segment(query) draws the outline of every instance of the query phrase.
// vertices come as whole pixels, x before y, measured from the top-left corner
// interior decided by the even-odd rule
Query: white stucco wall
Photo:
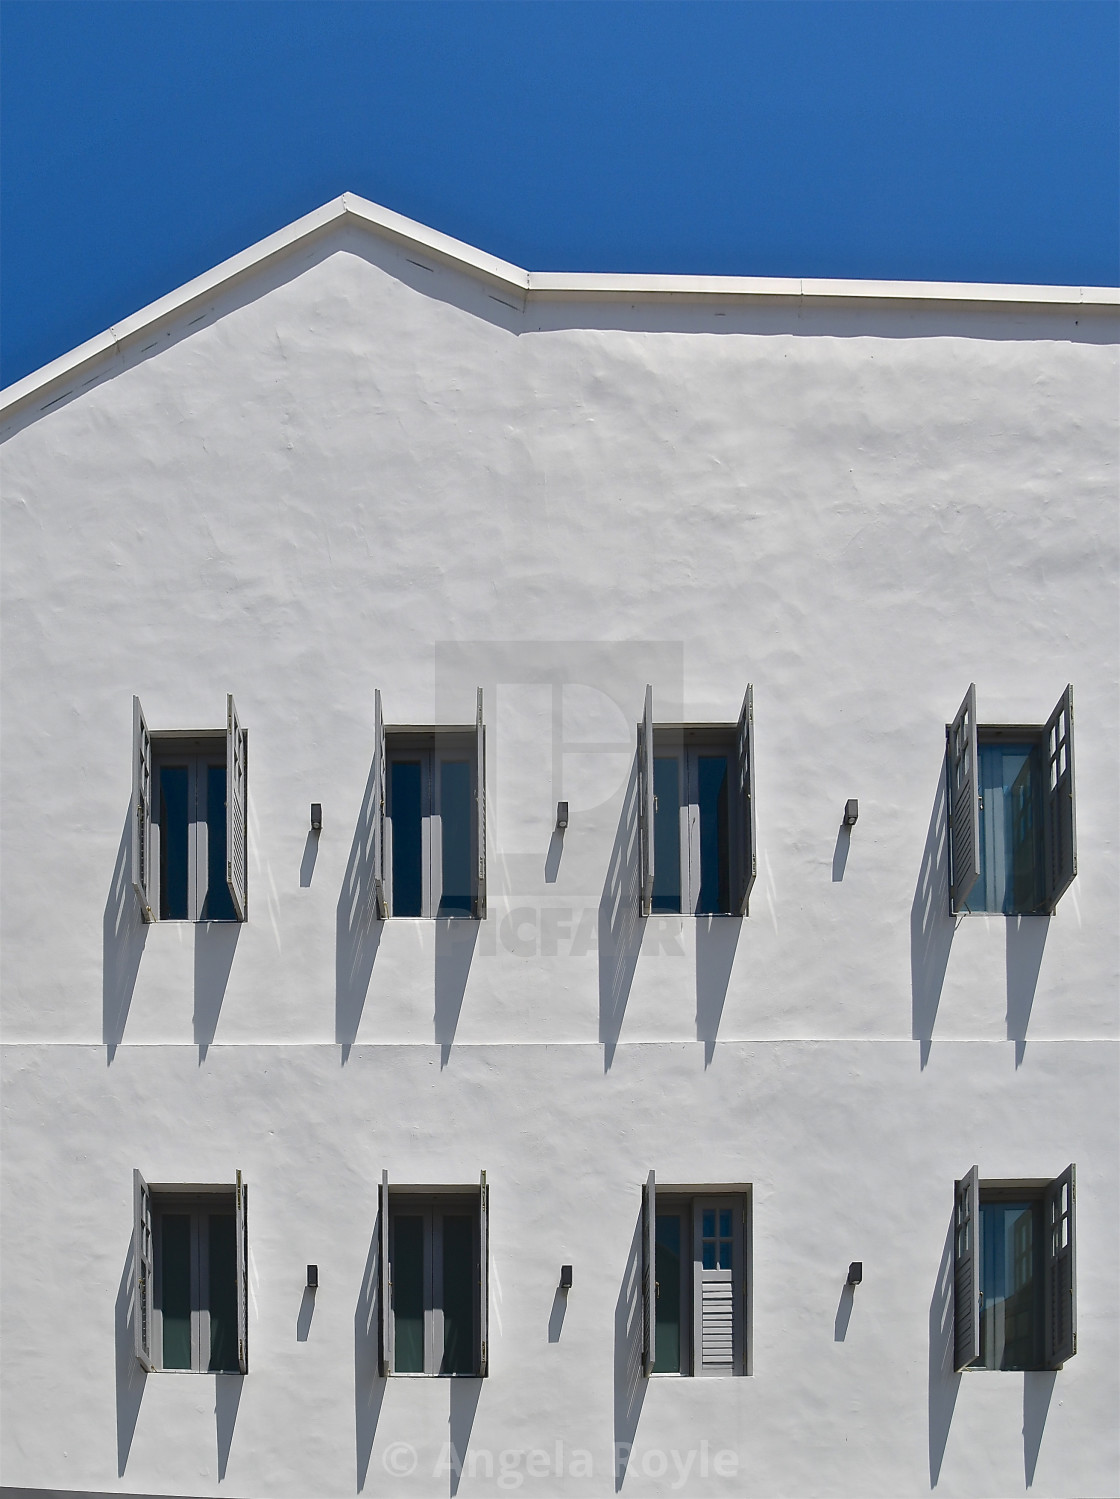
[[[695,1454],[676,1492],[776,1495],[1115,1494],[1120,1477],[1117,1195],[1117,318],[1062,308],[863,303],[497,302],[485,285],[344,227],[170,325],[49,411],[16,414],[3,449],[3,1483],[101,1491],[274,1494],[494,1492],[496,1480],[437,1471],[448,1435],[469,1453],[545,1449],[548,1472],[519,1471],[525,1493],[611,1494],[613,1442],[634,1442],[624,1493],[667,1493]],[[1053,919],[948,918],[943,845],[943,728],[973,680],[982,722],[1043,722],[1068,680],[1076,688],[1078,877]],[[374,687],[389,723],[470,722],[479,682],[488,702],[490,916],[478,929],[405,921],[354,933],[346,880],[371,759]],[[1079,1352],[1058,1375],[946,1375],[938,1293],[955,1176],[1042,1177],[1078,1163]],[[631,922],[631,743],[647,680],[665,717],[732,722],[755,684],[759,875],[748,920]],[[126,870],[132,696],[139,693],[152,729],[219,726],[230,689],[250,734],[250,922],[239,930],[140,925]],[[363,1325],[378,1179],[469,1183],[485,1167],[492,1191],[492,1375],[486,1382],[379,1381]],[[643,1178],[753,1185],[752,1376],[629,1384],[624,1293]],[[248,1179],[251,1191],[252,1371],[247,1379],[137,1374],[128,1319],[132,1167],[156,1181]],[[559,1341],[547,1337],[560,1262],[576,1271]],[[841,1339],[837,1307],[849,1259],[865,1273]],[[322,1282],[309,1328],[300,1326],[303,1267],[316,1260]],[[590,1453],[592,1475],[557,1473],[556,1442]],[[395,1441],[418,1454],[408,1479],[385,1468]],[[563,845],[550,836],[557,797],[572,804]],[[837,830],[847,796],[861,803],[850,844]],[[310,801],[323,802],[323,835],[307,835]]]

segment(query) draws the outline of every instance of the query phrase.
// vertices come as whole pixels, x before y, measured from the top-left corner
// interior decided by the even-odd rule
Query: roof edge
[[[515,296],[522,307],[533,301],[686,300],[930,303],[1079,309],[1100,311],[1120,309],[1120,288],[735,276],[530,272],[348,191],[228,259],[1,391],[0,418],[11,416],[26,403],[75,378],[106,355],[120,351],[160,325],[343,222],[359,224],[387,240],[415,250]],[[54,399],[59,401],[71,392],[62,391]]]

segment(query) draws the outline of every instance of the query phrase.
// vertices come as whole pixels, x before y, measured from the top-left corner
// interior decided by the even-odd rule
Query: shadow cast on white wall
[[[193,1027],[194,1043],[198,1046],[200,1064],[204,1061],[209,1047],[213,1043],[241,931],[241,922],[199,922],[194,927],[194,1000]]]
[[[379,1243],[380,1215],[375,1220],[354,1314],[354,1376],[356,1492],[361,1493],[365,1485],[385,1392],[386,1381],[380,1373],[379,1324]]]
[[[147,1378],[135,1355],[135,1235],[130,1238],[115,1302],[115,1353],[117,1476],[124,1477]]]
[[[723,916],[697,916],[695,920],[696,1038],[704,1043],[705,1069],[712,1062],[737,947],[743,924],[742,918]]]
[[[939,1480],[950,1428],[962,1377],[954,1369],[954,1226],[951,1216],[938,1269],[930,1305],[929,1321],[928,1394],[928,1450],[930,1487],[935,1488]]]
[[[458,1025],[470,969],[478,938],[479,921],[454,917],[440,917],[435,922],[434,986],[434,1039],[441,1047],[441,1070],[448,1064]]]
[[[1029,1488],[1033,1485],[1046,1421],[1056,1381],[1056,1371],[1029,1371],[1024,1374],[1023,1409],[1024,1470],[1025,1487]]]
[[[382,924],[377,915],[374,858],[375,819],[380,815],[375,766],[371,763],[336,909],[336,962],[335,1039],[342,1049],[341,1062],[345,1064],[359,1027],[381,938]]]
[[[924,1069],[928,1061],[934,1028],[950,954],[955,925],[949,906],[949,853],[946,785],[943,771],[939,777],[911,910],[910,931],[912,1010],[912,1037],[920,1042],[920,1066]]]
[[[103,1042],[107,1051],[107,1064],[111,1065],[118,1045],[122,1042],[148,929],[142,918],[137,898],[131,882],[131,836],[133,809],[130,801],[115,861],[103,917]]]
[[[1024,1059],[1028,1027],[1038,983],[1043,955],[1050,927],[1050,916],[1006,917],[1006,930],[1007,1038],[1015,1043],[1015,1067],[1019,1067]]]
[[[639,824],[637,762],[634,758],[624,794],[621,813],[598,910],[599,1040],[604,1047],[604,1070],[609,1072],[618,1042],[641,945],[643,923],[639,913]]]
[[[469,1448],[474,1421],[483,1386],[483,1379],[453,1377],[448,1380],[449,1392],[449,1427],[450,1459],[449,1490],[451,1497],[457,1494],[464,1469],[470,1473]]]
[[[229,1459],[245,1377],[237,1373],[221,1373],[210,1376],[214,1379],[216,1444],[217,1450],[217,1481],[222,1482],[226,1477]]]
[[[645,1395],[647,1382],[643,1369],[642,1239],[643,1230],[642,1213],[639,1209],[615,1308],[614,1347],[614,1477],[616,1493],[622,1489]]]

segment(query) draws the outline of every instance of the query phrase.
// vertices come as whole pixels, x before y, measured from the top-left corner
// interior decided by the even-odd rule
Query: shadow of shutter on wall
[[[387,916],[387,904],[385,886],[385,809],[386,771],[385,734],[380,690],[375,688],[374,701],[375,736],[374,744],[372,830],[373,864],[372,874],[377,918],[384,920]]]
[[[980,1351],[979,1168],[975,1166],[956,1184],[954,1220],[954,1369],[960,1371],[975,1361]]]
[[[380,1374],[387,1378],[392,1372],[392,1296],[390,1262],[390,1193],[388,1173],[383,1171],[379,1191],[378,1232],[379,1268],[378,1303],[379,1362]]]
[[[1048,1186],[1044,1199],[1044,1235],[1045,1361],[1048,1368],[1057,1368],[1076,1353],[1075,1165],[1071,1165]]]
[[[1045,904],[1051,912],[1077,873],[1074,764],[1074,742],[1072,685],[1068,685],[1046,725],[1043,750],[1045,815],[1044,826],[1045,852]]]
[[[474,902],[474,917],[479,920],[485,919],[487,906],[486,859],[486,783],[485,760],[485,731],[483,711],[483,690],[480,686],[477,690],[476,728],[476,769],[475,792],[477,868]]]
[[[741,916],[749,915],[749,898],[757,875],[757,856],[755,806],[755,775],[753,697],[753,686],[748,684],[736,733],[736,752],[738,787],[738,882],[736,909]]]
[[[138,696],[133,697],[133,807],[131,837],[131,871],[132,883],[138,898],[143,919],[147,922],[153,919],[149,896],[151,843],[152,797],[152,762],[151,739]]]
[[[483,1169],[480,1179],[479,1224],[479,1324],[480,1331],[479,1374],[483,1377],[488,1376],[489,1370],[488,1354],[489,1350],[488,1322],[489,1302],[488,1252],[489,1234],[489,1194],[486,1173]]]
[[[134,1344],[136,1357],[144,1371],[151,1371],[154,1366],[152,1347],[152,1311],[154,1287],[154,1255],[151,1201],[149,1189],[139,1170],[134,1168]]]
[[[237,919],[244,922],[247,918],[247,734],[240,724],[232,694],[227,694],[226,787],[227,882]]]
[[[655,1272],[656,1234],[656,1191],[655,1172],[651,1170],[643,1187],[642,1212],[641,1294],[642,1298],[642,1372],[648,1377],[653,1370],[656,1342],[656,1295]]]
[[[949,730],[947,749],[949,814],[951,908],[954,913],[962,910],[979,875],[980,828],[979,823],[979,782],[977,755],[976,686],[972,683]]]
[[[248,1308],[249,1302],[247,1220],[247,1189],[241,1171],[237,1169],[235,1179],[237,1281],[237,1325],[239,1370],[243,1375],[248,1373]]]
[[[640,884],[640,915],[649,916],[651,909],[655,870],[654,839],[655,827],[652,687],[647,683],[642,720],[638,732]]]

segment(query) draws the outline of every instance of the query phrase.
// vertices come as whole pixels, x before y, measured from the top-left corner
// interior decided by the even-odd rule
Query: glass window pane
[[[654,881],[652,899],[652,912],[681,912],[681,898],[679,766],[676,757],[654,757],[655,812],[654,817]]]
[[[729,1238],[732,1233],[732,1214],[730,1209],[721,1209],[719,1212],[719,1233],[721,1238]]]
[[[392,1282],[392,1307],[394,1319],[394,1368],[399,1373],[423,1373],[424,1367],[424,1218],[418,1215],[400,1215],[393,1218],[391,1278]]]
[[[1038,909],[1042,899],[1043,848],[1042,835],[1041,763],[1038,745],[993,741],[979,744],[980,833],[979,876],[966,904],[969,910],[1028,915]]]
[[[444,1348],[441,1374],[468,1374],[476,1372],[473,1329],[476,1279],[474,1273],[474,1218],[469,1215],[444,1215],[442,1221],[442,1247],[443,1269],[442,1301],[444,1330]]]
[[[162,1214],[161,1220],[161,1302],[163,1337],[162,1364],[165,1369],[191,1369],[191,1219],[189,1214]]]
[[[659,1372],[681,1373],[681,1219],[679,1214],[658,1214],[656,1218],[655,1265],[656,1321],[654,1367]]]
[[[209,1371],[237,1372],[239,1368],[237,1342],[237,1269],[235,1216],[231,1213],[212,1213],[208,1215],[209,1230],[209,1288],[210,1346]]]
[[[1037,1369],[1041,1367],[1042,1293],[1041,1236],[1039,1229],[1040,1206],[1036,1203],[982,1202],[980,1206],[981,1314],[979,1366],[994,1369]]]
[[[235,920],[236,916],[227,878],[226,766],[210,764],[205,767],[206,777],[207,870],[208,884],[201,915],[202,920]]]
[[[160,765],[159,770],[159,847],[160,919],[188,919],[188,859],[190,812],[188,801],[188,766]]]
[[[392,761],[390,769],[389,807],[392,843],[392,915],[397,916],[420,916],[422,912],[422,769],[420,761]]]
[[[470,912],[472,904],[471,831],[473,805],[470,766],[468,762],[444,762],[440,766],[440,803],[442,862],[442,883],[439,914]]]
[[[700,882],[697,909],[700,913],[730,913],[729,810],[728,806],[729,784],[728,761],[726,756],[699,755],[698,760],[697,792],[700,840]]]
[[[706,1238],[712,1238],[715,1234],[715,1211],[710,1209],[705,1209],[702,1213],[702,1235]]]

